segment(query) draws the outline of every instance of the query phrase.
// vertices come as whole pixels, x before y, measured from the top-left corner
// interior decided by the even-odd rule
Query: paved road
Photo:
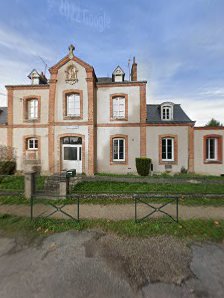
[[[176,297],[223,297],[224,291],[224,244],[206,244],[189,246],[187,242],[181,241],[171,237],[159,237],[139,239],[135,238],[123,238],[109,234],[105,234],[99,231],[88,231],[80,232],[73,231],[51,235],[45,238],[27,238],[23,236],[10,237],[0,233],[0,298],[25,298],[36,297],[40,298],[83,297],[95,297],[99,298],[112,297],[116,298],[125,297],[157,297],[161,298]]]

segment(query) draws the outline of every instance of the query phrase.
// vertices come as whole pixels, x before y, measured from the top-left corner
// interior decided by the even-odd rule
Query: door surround
[[[58,135],[57,142],[57,155],[59,158],[57,160],[57,168],[58,172],[61,172],[63,168],[62,151],[62,139],[65,137],[81,137],[82,139],[82,173],[85,173],[85,154],[86,156],[85,147],[85,135],[73,133],[64,133],[66,134],[62,134]]]

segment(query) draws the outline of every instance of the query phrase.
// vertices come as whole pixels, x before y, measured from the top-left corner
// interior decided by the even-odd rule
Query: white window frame
[[[66,116],[75,117],[80,117],[81,113],[81,101],[80,94],[78,93],[71,93],[66,96]],[[73,107],[71,106],[74,105]]]
[[[126,156],[125,147],[125,139],[123,138],[113,138],[113,149],[112,147],[113,161],[116,162],[122,162],[120,161],[124,162],[125,160],[125,154]],[[120,141],[123,141],[123,159],[120,158]],[[118,141],[118,146],[117,150],[118,158],[116,159],[114,158],[115,148],[115,141]]]
[[[27,110],[28,114],[28,119],[30,120],[34,120],[38,119],[38,106],[39,104],[38,99],[34,99],[36,98],[28,100],[28,107],[27,105],[28,112]]]
[[[218,159],[218,139],[213,137],[210,137],[206,139],[206,160],[209,161],[217,161]],[[214,140],[214,158],[211,158],[211,154],[210,147],[211,140]],[[208,141],[208,146],[207,144]],[[208,152],[207,150],[208,148]]]
[[[161,114],[161,120],[172,120],[173,118],[173,106],[169,105],[164,105],[163,107],[162,105]]]
[[[123,96],[119,96],[117,97],[113,97],[112,105],[113,113],[113,119],[124,119],[126,115],[125,114],[126,106],[125,108],[126,102],[125,97]],[[117,109],[116,107],[117,105]]]
[[[162,161],[174,161],[174,138],[164,137],[166,138],[162,138],[162,146],[161,151],[163,156],[163,140],[167,141],[166,142],[166,146],[165,144],[166,148],[166,157],[164,160],[162,157]],[[167,158],[168,156],[168,140],[171,140],[172,144],[171,142],[172,146],[172,155],[171,159]]]
[[[37,138],[29,138],[27,141],[27,150],[33,150],[31,151],[36,150],[38,150],[38,145],[39,147],[38,140]],[[31,143],[32,141],[32,145],[31,147]],[[37,141],[37,145],[36,147],[36,143]]]

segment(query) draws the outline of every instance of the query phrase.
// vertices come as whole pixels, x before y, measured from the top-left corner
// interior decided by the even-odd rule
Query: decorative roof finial
[[[75,48],[73,44],[71,44],[68,49],[69,49],[69,57],[71,60],[74,56],[74,52]]]

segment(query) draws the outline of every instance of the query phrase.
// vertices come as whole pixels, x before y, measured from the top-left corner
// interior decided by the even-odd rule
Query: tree
[[[222,123],[213,118],[205,125],[205,126],[209,127],[207,126],[214,127],[221,127],[224,125]]]

